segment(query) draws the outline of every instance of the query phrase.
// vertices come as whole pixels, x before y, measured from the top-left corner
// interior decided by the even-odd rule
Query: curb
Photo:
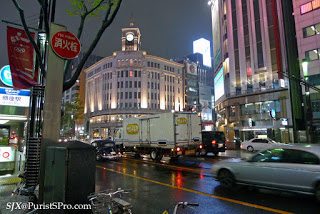
[[[0,178],[0,185],[4,185],[9,184],[19,183],[21,180],[21,178]]]

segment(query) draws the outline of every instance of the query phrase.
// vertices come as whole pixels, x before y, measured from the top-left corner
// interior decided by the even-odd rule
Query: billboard
[[[194,63],[188,63],[187,61],[186,65],[186,69],[188,74],[197,75],[197,65]]]
[[[204,65],[208,67],[212,67],[211,60],[210,42],[210,41],[203,38],[200,38],[200,39],[193,41],[193,53],[201,53],[203,56],[203,65]]]
[[[215,101],[216,101],[221,97],[223,96],[225,92],[224,89],[224,80],[223,67],[222,67],[214,79],[214,93]]]
[[[201,113],[201,117],[202,121],[212,121],[212,92],[213,88],[209,86],[205,86],[201,85],[199,87],[199,101],[201,105],[202,109]]]
[[[221,60],[220,40],[220,27],[219,12],[218,1],[215,1],[211,6],[212,23],[213,47],[214,66],[215,69],[219,64]]]

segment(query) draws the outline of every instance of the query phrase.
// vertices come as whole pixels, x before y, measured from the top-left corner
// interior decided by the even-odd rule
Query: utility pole
[[[285,38],[286,55],[288,64],[287,67],[287,72],[291,76],[296,77],[300,77],[300,68],[298,58],[298,54],[297,41],[295,35],[296,35],[295,24],[293,13],[293,7],[292,0],[281,0],[282,6],[283,21]],[[302,91],[301,87],[300,82],[292,80],[292,78],[289,78],[289,94],[291,103],[292,115],[292,123],[293,127],[294,143],[299,142],[298,130],[305,130],[305,121],[303,117],[302,106]]]

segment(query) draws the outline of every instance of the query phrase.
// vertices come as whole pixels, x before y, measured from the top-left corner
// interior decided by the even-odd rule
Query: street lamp
[[[310,90],[308,85],[306,83],[305,87],[305,117],[306,133],[309,144],[310,142],[310,134],[312,131],[312,113],[310,95]],[[307,59],[302,59],[301,63],[302,67],[303,75],[305,82],[308,83],[309,83],[308,66],[309,60]]]

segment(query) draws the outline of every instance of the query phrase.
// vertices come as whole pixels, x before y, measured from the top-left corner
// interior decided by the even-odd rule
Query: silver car
[[[250,151],[248,152],[253,152],[259,150],[265,149],[273,146],[278,143],[268,138],[254,138],[244,142],[242,142],[240,146],[242,150],[243,149]]]
[[[277,145],[277,146],[263,150],[254,154],[250,158],[244,159],[232,159],[219,162],[213,165],[212,172],[215,179],[219,181],[222,186],[226,188],[232,188],[237,184],[248,185],[252,186],[299,193],[311,194],[315,195],[317,200],[320,201],[320,146],[314,145]]]

